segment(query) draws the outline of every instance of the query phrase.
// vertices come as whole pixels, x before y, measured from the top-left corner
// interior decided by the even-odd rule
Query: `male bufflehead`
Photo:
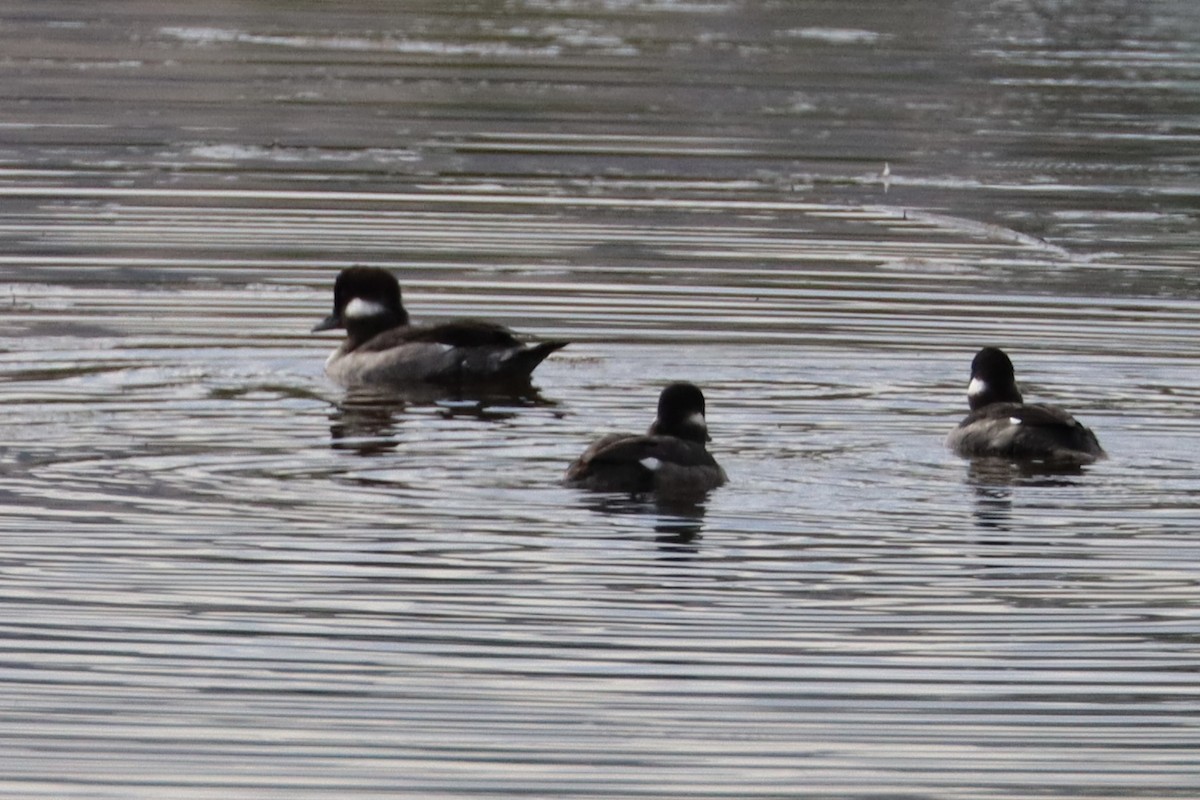
[[[609,434],[596,441],[568,468],[564,481],[566,485],[595,491],[639,493],[655,492],[666,495],[698,494],[720,486],[728,480],[726,474],[706,448],[709,438],[705,418],[705,400],[701,390],[691,383],[672,383],[664,389],[659,397],[657,417],[645,435],[622,433]]]
[[[335,281],[333,313],[311,329],[315,332],[344,327],[347,333],[345,341],[328,357],[325,370],[331,378],[347,386],[435,384],[445,385],[527,383],[533,370],[552,352],[565,346],[568,342],[552,341],[528,346],[517,339],[513,332],[501,325],[481,320],[465,319],[424,326],[410,325],[408,315],[402,304],[399,283],[389,271],[372,267],[353,267],[343,270]]]
[[[963,457],[1000,457],[1012,459],[1045,461],[1057,464],[1088,464],[1106,456],[1095,435],[1063,409],[1045,404],[1025,404],[1017,386],[1012,362],[1001,349],[985,346],[973,359],[968,394],[970,413],[946,439],[947,446]]]

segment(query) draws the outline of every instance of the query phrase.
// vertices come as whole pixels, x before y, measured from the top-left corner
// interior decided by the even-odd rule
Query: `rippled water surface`
[[[0,11],[0,431],[0,793],[7,797],[876,797],[880,798],[1195,797],[1200,790],[1200,421],[1200,9],[1192,0],[825,2],[522,0],[464,3],[199,3],[11,3]],[[337,337],[307,332],[329,310],[333,276],[351,263],[393,269],[415,318],[484,315],[537,337],[573,340],[537,371],[536,392],[518,396],[351,395],[328,382],[321,368]],[[600,432],[646,427],[662,383],[681,378],[705,388],[714,450],[732,481],[695,506],[581,493],[557,485],[565,466]],[[943,451],[943,436],[963,416],[969,359],[983,343],[1008,348],[1028,396],[1066,405],[1096,431],[1112,458],[1074,474],[1041,474],[1002,464],[968,464]]]

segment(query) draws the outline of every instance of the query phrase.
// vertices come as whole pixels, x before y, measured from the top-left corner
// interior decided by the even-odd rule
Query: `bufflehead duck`
[[[947,438],[947,446],[963,457],[1000,457],[1012,459],[1045,461],[1057,464],[1087,464],[1106,456],[1095,435],[1062,408],[1044,404],[1025,404],[1016,383],[1012,362],[1001,349],[985,346],[973,359],[968,394],[970,413]]]
[[[344,327],[347,333],[345,341],[327,358],[326,373],[345,386],[436,384],[449,385],[527,383],[533,370],[553,351],[563,348],[568,342],[556,341],[527,345],[518,340],[512,331],[500,325],[482,320],[464,319],[424,326],[410,325],[408,315],[402,304],[399,283],[389,271],[372,267],[353,267],[343,270],[335,281],[333,313],[311,329],[315,332]]]
[[[568,468],[564,481],[566,485],[595,491],[639,493],[655,492],[666,495],[699,494],[720,486],[728,480],[726,474],[706,448],[709,438],[705,418],[705,400],[701,390],[692,383],[669,384],[660,394],[657,417],[645,435],[626,433],[611,433],[596,441]]]

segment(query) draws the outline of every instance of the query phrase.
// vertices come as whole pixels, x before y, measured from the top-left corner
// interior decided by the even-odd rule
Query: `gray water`
[[[871,798],[1194,797],[1200,792],[1200,420],[1200,8],[1192,0],[823,2],[523,0],[463,3],[117,3],[7,3],[0,11],[0,430],[0,794],[7,798],[454,797]],[[415,318],[484,315],[537,337],[574,341],[538,369],[535,393],[512,397],[353,396],[326,381],[321,368],[337,337],[307,333],[329,311],[333,276],[351,263],[385,266],[399,275]],[[600,432],[646,427],[661,385],[682,378],[705,388],[714,450],[732,482],[686,508],[559,487],[564,467]],[[1009,349],[1028,397],[1064,404],[1096,431],[1112,458],[1073,475],[963,463],[941,445],[964,411],[969,358],[984,343]]]

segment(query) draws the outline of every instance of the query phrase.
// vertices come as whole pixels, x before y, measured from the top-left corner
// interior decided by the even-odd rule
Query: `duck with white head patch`
[[[1061,408],[1045,404],[1026,404],[1017,386],[1013,364],[1000,348],[984,347],[973,359],[968,390],[968,401],[971,412],[949,435],[946,443],[951,450],[964,457],[994,457],[1030,461],[1041,461],[1057,465],[1079,465],[1091,463],[1106,456],[1094,433]]]
[[[410,326],[408,314],[402,304],[399,283],[389,271],[372,267],[353,267],[343,270],[335,280],[333,313],[313,328],[314,332],[340,328],[346,329],[347,339],[327,358],[326,371],[331,378],[348,387],[429,384],[457,386],[477,384],[527,384],[532,372],[549,354],[568,344],[559,340],[526,346],[510,329],[485,320],[463,319],[432,325]]]
[[[699,495],[727,482],[726,474],[706,448],[709,438],[705,416],[705,399],[700,389],[691,383],[668,384],[659,397],[657,417],[646,434],[618,433],[609,434],[596,441],[568,468],[564,482],[569,486],[597,491],[639,494],[654,492],[660,495]]]

